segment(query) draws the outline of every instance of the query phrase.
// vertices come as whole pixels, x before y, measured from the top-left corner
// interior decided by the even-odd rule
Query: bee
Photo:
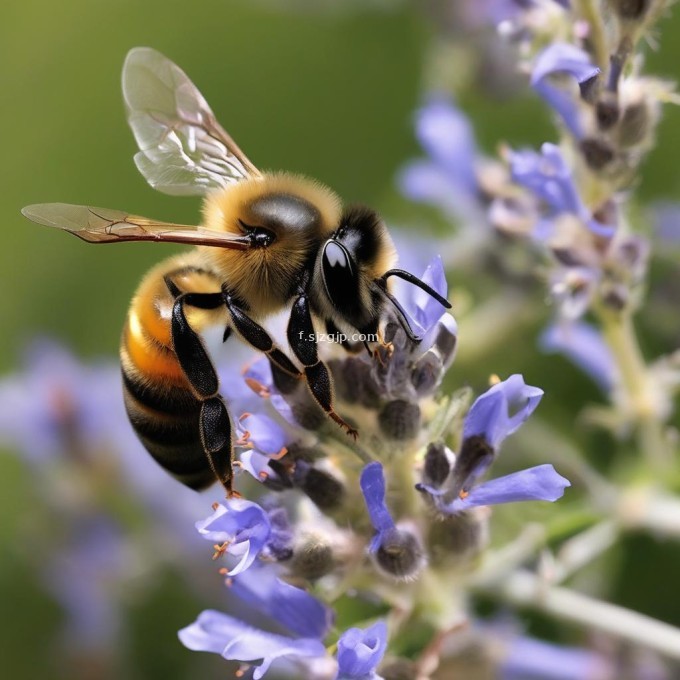
[[[222,127],[198,89],[178,66],[150,47],[138,47],[127,53],[121,80],[128,118],[139,149],[134,162],[151,187],[170,195],[204,195],[202,225],[194,226],[159,222],[122,211],[58,203],[30,205],[21,212],[32,221],[67,231],[90,243],[116,243],[130,241],[170,242],[195,245],[192,251],[166,259],[146,274],[133,298],[125,321],[120,349],[125,407],[132,425],[143,445],[159,464],[189,487],[199,490],[219,480],[229,497],[237,493],[233,489],[234,446],[230,414],[220,394],[218,376],[200,334],[218,323],[224,330],[224,342],[234,335],[266,356],[277,374],[305,381],[316,404],[350,435],[358,434],[334,409],[332,377],[317,351],[315,323],[325,323],[327,328],[376,336],[388,304],[410,338],[417,342],[406,315],[388,288],[388,278],[398,276],[422,288],[447,308],[451,305],[429,286],[404,270],[394,269],[395,248],[383,220],[372,210],[362,207],[343,207],[337,194],[318,182],[295,174],[259,171]],[[272,313],[290,309],[286,335],[294,361],[277,344],[261,322]]]

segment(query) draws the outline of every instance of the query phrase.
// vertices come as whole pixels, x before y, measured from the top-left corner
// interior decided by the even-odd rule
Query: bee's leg
[[[234,453],[233,449],[231,422],[227,408],[219,393],[219,380],[216,371],[200,338],[191,327],[186,318],[185,304],[205,309],[215,309],[224,304],[221,293],[183,293],[176,297],[172,311],[171,328],[173,348],[182,369],[201,403],[199,422],[199,430],[201,442],[210,466],[216,478],[224,487],[229,498],[237,494],[232,487]]]
[[[356,438],[358,434],[357,430],[353,428],[336,413],[333,407],[333,386],[331,376],[325,364],[319,359],[316,340],[316,336],[306,293],[301,293],[293,304],[287,330],[287,335],[289,343],[295,355],[304,367],[304,374],[313,397],[330,418],[343,428],[350,435]]]
[[[256,349],[264,353],[272,364],[286,373],[296,378],[302,378],[302,373],[292,362],[276,345],[267,331],[247,315],[238,305],[227,289],[223,287],[223,302],[227,307],[230,314],[233,327],[245,341]]]

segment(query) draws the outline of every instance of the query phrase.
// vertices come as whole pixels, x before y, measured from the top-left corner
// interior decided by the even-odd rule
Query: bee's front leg
[[[307,295],[303,292],[298,296],[293,305],[287,329],[287,335],[289,343],[297,359],[302,363],[306,380],[313,397],[330,418],[343,428],[350,436],[357,438],[358,432],[336,413],[333,407],[333,385],[331,376],[325,364],[319,359],[315,331],[313,324]]]

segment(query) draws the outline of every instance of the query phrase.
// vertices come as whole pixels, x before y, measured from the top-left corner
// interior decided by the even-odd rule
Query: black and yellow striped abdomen
[[[182,292],[219,292],[219,281],[201,268],[199,254],[194,252],[164,261],[145,276],[131,304],[123,331],[120,350],[125,406],[131,423],[143,445],[160,465],[189,487],[199,489],[212,484],[216,479],[200,440],[199,421],[201,405],[181,367],[173,348],[171,333],[171,316],[174,300],[163,277],[169,276]],[[226,321],[226,316],[220,312],[201,310],[193,310],[187,315],[192,327],[198,334],[209,325]]]

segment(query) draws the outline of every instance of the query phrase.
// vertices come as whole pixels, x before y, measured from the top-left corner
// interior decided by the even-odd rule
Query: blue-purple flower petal
[[[403,193],[411,199],[431,203],[462,219],[467,219],[478,213],[478,182],[476,173],[477,151],[473,128],[466,115],[449,100],[439,97],[433,99],[418,112],[416,122],[416,135],[431,161],[417,161],[407,166],[400,175],[399,184]]]
[[[677,247],[680,243],[680,203],[672,201],[658,201],[651,205],[651,216],[654,234],[663,246],[668,246]]]
[[[464,422],[463,439],[477,435],[483,436],[488,444],[496,450],[501,442],[508,436],[514,433],[533,412],[540,401],[543,391],[539,388],[526,385],[521,375],[516,374],[511,376],[506,380],[495,385],[488,390],[475,401],[467,415]]]
[[[615,670],[606,658],[590,650],[573,647],[567,647],[532,638],[521,636],[507,642],[507,651],[499,666],[499,680],[579,680],[615,677]]]
[[[439,321],[446,313],[446,309],[434,298],[425,291],[418,287],[407,283],[405,287],[401,287],[402,292],[399,296],[400,303],[406,312],[415,332],[421,336],[425,336]],[[442,296],[446,297],[449,290],[441,257],[437,255],[430,260],[424,272],[420,277],[422,281],[431,287]]]
[[[265,565],[256,562],[251,568],[235,577],[231,581],[230,592],[261,613],[266,615],[296,636],[322,639],[328,634],[333,622],[334,615],[332,610],[303,589],[291,585],[278,578],[278,569],[273,565]]]
[[[540,154],[532,150],[513,151],[510,160],[511,172],[513,181],[527,188],[548,205],[554,214],[566,212],[581,216],[584,212],[584,207],[573,179],[571,171],[564,158],[560,149],[555,144],[543,143]]]
[[[371,522],[377,533],[373,539],[369,548],[372,553],[380,546],[384,534],[395,527],[395,523],[385,502],[386,490],[385,481],[382,464],[376,461],[365,466],[360,476],[360,484]]]
[[[217,653],[229,660],[252,662],[262,659],[261,663],[254,671],[253,678],[257,680],[263,676],[275,661],[284,657],[293,659],[298,658],[303,659],[326,656],[326,651],[322,642],[315,638],[302,638],[294,639],[255,628],[235,618],[214,610],[203,611],[194,623],[179,631],[180,642],[191,650]]]
[[[404,195],[411,200],[434,205],[442,209],[445,213],[456,214],[460,208],[459,197],[458,193],[452,185],[451,179],[447,173],[446,169],[429,160],[417,160],[408,164],[401,172],[398,179],[399,188]]]
[[[572,173],[560,150],[556,145],[546,143],[542,145],[540,154],[532,150],[513,151],[510,157],[510,168],[513,181],[528,189],[539,199],[545,203],[548,209],[547,216],[537,221],[533,235],[536,240],[545,240],[551,237],[554,231],[553,218],[564,213],[573,214],[581,220],[584,226],[597,236],[610,239],[616,231],[616,226],[603,223],[595,219],[582,201],[573,179]]]
[[[240,436],[245,438],[247,442],[252,445],[255,450],[265,455],[272,456],[276,455],[285,447],[288,438],[286,433],[282,427],[272,419],[267,416],[259,414],[249,414],[240,419],[237,428]]]
[[[271,532],[270,520],[266,512],[256,503],[241,499],[232,498],[219,505],[210,517],[196,523],[196,527],[200,534],[206,539],[219,544],[228,543],[227,554],[241,557],[239,562],[229,571],[229,575],[236,575],[248,569],[265,548]]]
[[[545,330],[540,339],[540,348],[546,352],[559,352],[563,354],[595,381],[605,393],[610,393],[619,378],[618,368],[609,348],[604,341],[603,337],[595,328],[584,322],[578,322],[570,324],[553,324]]]
[[[387,645],[387,627],[384,621],[379,621],[367,629],[349,628],[339,639],[337,655],[338,665],[338,679],[363,679],[370,680],[375,677],[375,670],[383,658]]]
[[[556,472],[553,466],[549,464],[544,464],[488,481],[473,488],[465,498],[457,498],[445,508],[445,512],[452,513],[460,512],[473,507],[508,503],[521,501],[540,500],[553,502],[562,497],[566,487],[570,486],[570,482]]]
[[[579,85],[600,74],[600,69],[592,64],[587,53],[574,45],[563,43],[554,43],[546,48],[536,59],[531,79],[531,83],[536,91],[556,112],[560,116],[571,133],[579,140],[583,137],[584,131],[578,115],[578,99],[579,95],[575,92],[569,92],[551,83],[550,78],[553,74],[566,74],[573,77]]]
[[[468,117],[445,98],[436,98],[421,108],[417,115],[416,134],[423,148],[434,161],[446,169],[452,182],[463,191],[472,192],[476,190],[477,182],[474,170],[477,153],[474,131]]]

